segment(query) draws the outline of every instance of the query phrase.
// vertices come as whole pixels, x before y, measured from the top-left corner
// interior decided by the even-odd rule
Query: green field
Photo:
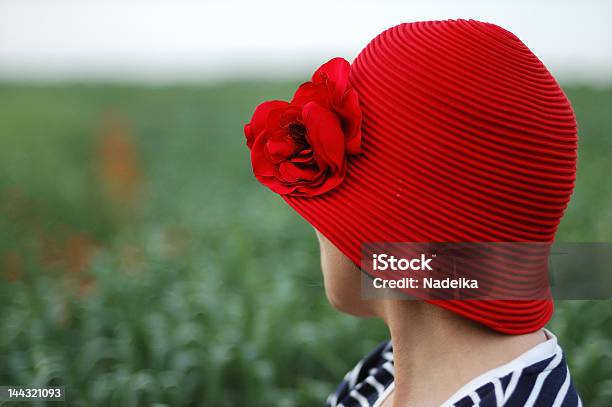
[[[69,405],[92,406],[126,405],[283,406],[319,406],[348,369],[387,334],[378,321],[356,319],[336,313],[326,302],[319,270],[316,240],[310,227],[277,197],[254,180],[241,128],[258,102],[274,98],[288,99],[297,83],[242,83],[200,87],[148,87],[109,85],[0,86],[0,385],[66,385]],[[612,90],[567,87],[580,126],[580,157],[577,190],[558,233],[559,241],[612,241]],[[574,380],[586,406],[612,406],[612,302],[560,302],[550,328],[557,333],[569,359]]]

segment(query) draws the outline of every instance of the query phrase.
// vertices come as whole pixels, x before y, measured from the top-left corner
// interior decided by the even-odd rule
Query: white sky
[[[0,79],[61,79],[135,80],[156,82],[230,79],[234,77],[258,77],[275,78],[308,73],[330,57],[339,56],[352,60],[366,43],[381,31],[397,23],[429,19],[474,18],[499,24],[518,35],[560,79],[588,82],[612,82],[612,0],[495,0],[465,1],[461,0],[423,1],[309,0],[297,2],[286,0],[217,1],[203,0],[0,0]]]

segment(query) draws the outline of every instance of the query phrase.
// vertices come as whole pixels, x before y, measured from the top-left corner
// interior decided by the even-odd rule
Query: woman
[[[326,293],[331,303],[340,310],[358,316],[378,316],[388,325],[391,338],[357,364],[327,401],[328,406],[534,406],[581,405],[562,353],[553,334],[543,328],[554,310],[551,298],[424,298],[420,301],[390,298],[366,299],[362,293],[362,250],[366,242],[551,242],[575,185],[577,130],[572,108],[558,84],[537,57],[513,34],[495,25],[471,20],[453,20],[402,24],[384,31],[367,45],[351,65],[340,57],[332,59],[315,71],[312,80],[301,85],[290,102],[269,101],[259,105],[245,131],[255,177],[279,195],[314,227],[319,238]],[[517,267],[508,276],[529,277],[523,268]]]

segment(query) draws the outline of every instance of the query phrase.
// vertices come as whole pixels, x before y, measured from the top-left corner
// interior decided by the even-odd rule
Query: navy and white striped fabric
[[[451,397],[443,406],[467,407],[474,406],[540,407],[559,406],[583,406],[572,382],[563,352],[556,342],[556,337],[546,330],[549,340],[509,363],[486,373],[471,381]],[[393,389],[394,383],[393,352],[391,342],[387,341],[382,343],[351,370],[347,374],[335,392],[328,397],[326,407],[377,407]]]

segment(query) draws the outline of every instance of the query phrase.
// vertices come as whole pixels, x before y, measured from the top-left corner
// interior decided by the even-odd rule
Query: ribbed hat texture
[[[360,264],[360,244],[369,242],[551,242],[573,190],[576,170],[577,128],[572,108],[560,87],[541,61],[513,34],[495,25],[471,20],[450,20],[400,24],[381,33],[364,48],[350,68],[349,83],[357,92],[362,113],[362,154],[348,158],[348,172],[342,184],[327,193],[315,197],[283,196],[289,204],[356,264]],[[435,304],[505,333],[518,334],[534,331],[545,325],[552,313],[552,301],[461,300],[430,300]]]

